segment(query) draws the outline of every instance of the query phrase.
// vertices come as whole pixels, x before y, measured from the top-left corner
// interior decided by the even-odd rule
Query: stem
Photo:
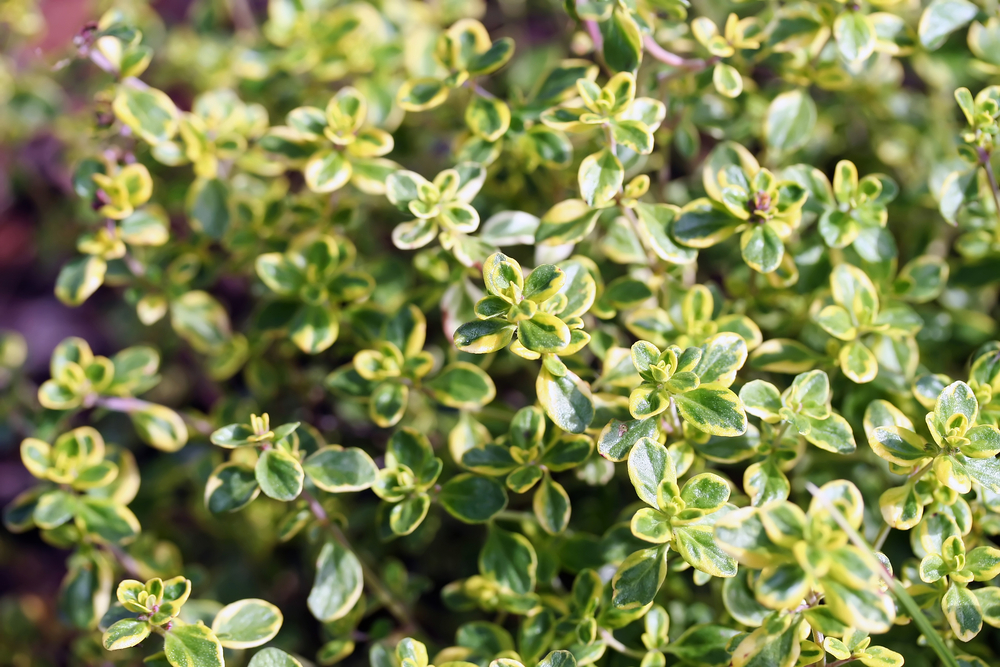
[[[641,659],[645,656],[645,652],[637,649],[632,649],[626,646],[615,638],[611,632],[601,627],[600,632],[601,636],[605,643],[614,650],[624,655],[636,658]]]
[[[689,71],[700,71],[704,69],[708,66],[710,61],[704,59],[698,58],[689,59],[666,50],[655,41],[652,36],[646,35],[643,44],[646,53],[658,60],[668,65]]]
[[[228,0],[229,9],[231,20],[238,31],[244,32],[256,36],[258,33],[257,25],[250,5],[248,0]]]
[[[991,191],[995,207],[995,212],[998,218],[998,223],[995,229],[995,239],[1000,244],[1000,187],[995,176],[990,159],[990,154],[984,149],[980,147],[978,150],[980,161],[987,175],[991,187]]]
[[[141,567],[136,559],[116,545],[111,544],[104,545],[104,548],[112,557],[120,563],[125,571],[132,576],[140,580],[145,578],[142,572]]]
[[[487,99],[494,100],[498,99],[497,97],[481,86],[477,83],[473,83],[472,86],[473,91],[477,94]]]
[[[830,513],[832,517],[847,534],[854,545],[858,548],[869,567],[880,573],[905,611],[913,620],[927,641],[946,667],[959,667],[956,659],[930,621],[900,582],[889,573],[864,539],[847,521],[841,512],[830,502],[819,488],[811,482],[806,482],[806,488]]]
[[[892,528],[885,522],[877,535],[872,547],[876,551],[880,551]],[[922,476],[933,464],[933,458],[929,462],[907,476],[907,483]]]
[[[534,514],[529,512],[509,510],[504,510],[494,516],[494,520],[502,520],[522,522],[525,521],[538,522]]]
[[[96,398],[94,405],[118,412],[130,413],[142,410],[154,404],[144,400],[132,397],[100,396]]]
[[[337,542],[357,556],[362,566],[364,581],[373,591],[386,608],[403,627],[399,630],[404,634],[413,634],[418,631],[419,627],[404,603],[396,599],[380,578],[374,569],[352,546],[344,533],[335,523],[331,522],[325,510],[316,498],[304,489],[301,496],[306,499],[312,513],[320,524],[327,528]]]

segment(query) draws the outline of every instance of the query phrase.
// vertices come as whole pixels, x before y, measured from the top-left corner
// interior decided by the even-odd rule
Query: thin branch
[[[686,58],[666,50],[658,44],[652,36],[646,35],[643,44],[646,53],[657,60],[673,67],[689,71],[700,71],[713,64],[711,60],[707,60],[699,58]]]
[[[995,212],[998,217],[998,223],[995,232],[995,240],[1000,243],[1000,188],[993,170],[989,153],[984,149],[980,147],[978,150],[980,162],[986,173],[991,187],[991,191],[995,207]]]
[[[642,659],[646,654],[645,652],[637,649],[632,649],[626,646],[615,638],[609,630],[602,628],[600,630],[601,637],[608,646],[617,652],[635,658]]]
[[[374,569],[352,546],[340,527],[330,520],[325,510],[316,498],[304,489],[301,496],[306,499],[312,513],[319,523],[327,528],[337,542],[357,556],[361,564],[365,583],[402,626],[400,632],[407,635],[419,632],[419,627],[406,605],[395,597],[382,581]]]

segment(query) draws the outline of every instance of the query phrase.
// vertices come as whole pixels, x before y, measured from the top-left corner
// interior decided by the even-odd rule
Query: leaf
[[[502,586],[518,594],[526,594],[534,591],[538,559],[534,548],[524,536],[501,529],[495,525],[491,524],[478,560],[480,572]]]
[[[164,406],[153,404],[145,404],[139,409],[129,413],[132,423],[141,439],[152,446],[162,451],[174,452],[184,447],[189,437],[187,427],[181,416],[174,411]]]
[[[484,523],[503,510],[507,504],[507,494],[503,487],[493,479],[466,473],[455,476],[443,485],[437,499],[449,514],[466,523]]]
[[[506,103],[498,99],[490,99],[474,94],[465,112],[465,122],[474,134],[490,142],[494,142],[500,139],[506,132],[510,126],[511,118],[510,110]]]
[[[200,622],[196,624],[177,624],[164,634],[164,650],[167,659],[173,667],[224,667],[223,648],[219,641],[208,627]]]
[[[604,60],[608,67],[617,72],[633,72],[637,70],[642,58],[642,38],[639,27],[629,11],[620,6],[616,6],[610,19],[599,24],[603,40],[603,52]]]
[[[476,354],[487,354],[501,349],[511,342],[516,326],[502,319],[492,319],[470,322],[462,325],[455,331],[454,340],[456,346],[460,351]]]
[[[640,499],[653,507],[657,507],[657,493],[661,483],[666,480],[672,482],[676,482],[676,474],[671,463],[669,454],[665,446],[650,438],[642,438],[632,447],[628,457],[628,469],[629,477]]]
[[[63,303],[70,306],[76,306],[81,304],[85,301],[103,284],[107,268],[107,263],[103,258],[93,255],[84,255],[73,260],[63,266],[57,278],[55,286],[55,295]]]
[[[446,100],[449,94],[449,90],[441,80],[427,77],[406,81],[400,88],[397,94],[397,103],[404,109],[408,111],[423,111],[440,105]]]
[[[843,347],[839,354],[839,361],[844,374],[853,381],[860,384],[874,380],[878,372],[878,365],[874,354],[862,342],[852,341]]]
[[[554,536],[564,531],[568,525],[571,512],[570,498],[562,486],[551,479],[551,475],[545,474],[541,483],[534,493],[533,502],[534,513],[544,531]]]
[[[624,176],[624,169],[618,157],[608,149],[604,149],[586,157],[581,164],[578,173],[579,184],[581,195],[588,205],[599,207],[611,201],[622,187]]]
[[[869,17],[860,11],[847,10],[840,13],[834,22],[833,31],[839,52],[844,59],[852,63],[865,60],[873,53],[876,43],[876,34],[875,29]]]
[[[302,465],[304,472],[315,485],[321,489],[333,493],[354,492],[369,488],[375,481],[378,469],[368,454],[359,448],[324,447],[307,457]]]
[[[170,98],[163,92],[153,88],[141,89],[125,84],[119,85],[112,105],[116,116],[148,143],[154,146],[170,139],[176,134],[178,127],[179,112]]]
[[[337,620],[348,614],[360,598],[363,588],[363,573],[361,563],[352,552],[337,542],[324,543],[317,560],[316,578],[307,600],[308,607],[314,616],[321,621],[328,622]]]
[[[248,667],[302,667],[302,664],[296,659],[287,653],[276,648],[265,648],[254,655],[248,663]]]
[[[407,535],[413,532],[424,520],[429,510],[430,504],[430,497],[423,492],[406,498],[392,507],[389,518],[389,527],[395,535]]]
[[[651,603],[663,582],[666,574],[666,563],[664,547],[654,547],[648,549],[637,551],[628,556],[619,567],[612,580],[612,603],[617,609],[637,609]]]
[[[287,501],[294,500],[302,491],[304,479],[304,473],[301,465],[295,457],[280,447],[273,447],[262,452],[255,467],[255,477],[265,495],[278,500]]]
[[[231,512],[241,509],[254,500],[260,492],[260,486],[256,479],[254,469],[248,465],[242,463],[230,462],[221,465],[213,471],[206,484],[204,496],[206,506],[212,513]]]
[[[743,82],[739,71],[730,65],[721,62],[716,64],[713,70],[713,84],[717,91],[722,95],[729,98],[735,98],[739,96],[743,89]]]
[[[150,625],[147,621],[143,621],[132,618],[125,618],[114,623],[104,632],[102,642],[105,649],[110,650],[117,650],[129,648],[137,645],[149,636],[151,630]]]
[[[189,190],[187,201],[187,209],[190,223],[195,230],[199,231],[216,240],[221,239],[227,233],[231,219],[229,204],[229,189],[225,182],[217,179],[197,179]]]
[[[94,540],[114,544],[124,544],[134,539],[141,530],[139,522],[131,510],[110,500],[84,496],[79,499],[76,510],[76,518],[83,531],[90,535]]]
[[[743,434],[747,428],[747,420],[743,407],[738,398],[731,390],[719,385],[708,384],[674,397],[678,411],[685,421],[700,430],[715,435],[732,437]]]
[[[622,421],[613,418],[602,430],[598,437],[597,448],[599,453],[608,460],[616,462],[626,460],[633,446],[643,438],[651,438],[655,440],[657,436],[656,420],[650,419]]]
[[[817,120],[817,110],[814,102],[805,90],[797,89],[779,95],[769,104],[765,125],[765,136],[770,146],[780,151],[792,151],[804,146],[810,137]]]
[[[289,326],[289,335],[291,339],[299,349],[308,354],[317,354],[329,348],[337,339],[339,332],[339,323],[329,308],[320,305],[306,304],[299,308]]]
[[[679,553],[686,562],[701,571],[716,577],[733,577],[737,571],[737,562],[721,549],[715,542],[711,526],[680,526],[673,529],[674,538],[670,546]]]
[[[549,418],[560,428],[571,433],[582,433],[589,427],[594,418],[595,411],[593,399],[589,385],[568,369],[563,376],[555,376],[548,368],[543,366],[536,381],[536,391],[538,399]]]
[[[477,366],[466,362],[454,362],[443,369],[441,373],[424,384],[436,400],[446,406],[461,409],[471,409],[481,407],[491,402],[497,393],[493,381],[488,374]]]
[[[544,245],[553,246],[578,242],[588,235],[595,227],[600,211],[592,208],[583,200],[575,199],[569,199],[556,204],[543,215],[535,236],[535,243]]]
[[[949,35],[971,21],[979,13],[979,8],[973,3],[966,0],[933,0],[922,13],[918,26],[918,34],[921,44],[928,50],[932,51],[941,47]]]
[[[754,270],[765,274],[774,272],[780,265],[785,253],[785,247],[780,238],[769,224],[760,224],[744,232],[741,236],[740,242],[742,256],[745,262]]]
[[[255,647],[265,643],[276,636],[283,622],[283,617],[279,609],[271,603],[258,599],[244,599],[225,606],[216,615],[210,627],[224,648],[241,649]]]
[[[352,175],[352,169],[351,164],[340,150],[331,150],[319,151],[311,157],[303,169],[303,175],[310,190],[319,193],[333,192],[343,187],[350,179]]]

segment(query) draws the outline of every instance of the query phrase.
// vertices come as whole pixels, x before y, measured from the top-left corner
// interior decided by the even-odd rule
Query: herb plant
[[[0,257],[27,287],[0,300],[0,426],[5,530],[0,536],[0,662],[21,665],[488,667],[831,667],[986,666],[1000,662],[1000,331],[996,321],[1000,276],[1000,8],[994,0],[723,0],[438,1],[244,0],[96,2],[70,45],[35,47],[43,30],[65,20],[48,1],[0,0]],[[39,252],[24,262],[3,230],[21,219]],[[47,300],[55,321],[13,315],[30,298]]]

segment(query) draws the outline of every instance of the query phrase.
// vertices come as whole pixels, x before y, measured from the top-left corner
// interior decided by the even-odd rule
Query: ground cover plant
[[[435,0],[221,0],[66,3],[0,0],[0,326],[1,662],[19,665],[490,667],[839,667],[985,667],[1000,662],[1000,333],[996,322],[1000,276],[1000,6],[993,0],[756,0]]]

